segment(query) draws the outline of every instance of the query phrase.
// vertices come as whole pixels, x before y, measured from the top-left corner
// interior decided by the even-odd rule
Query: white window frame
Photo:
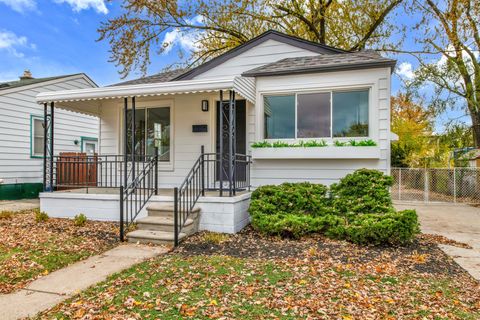
[[[265,123],[264,100],[266,96],[282,96],[295,95],[295,138],[265,138],[265,128],[261,129],[263,140],[271,142],[280,141],[292,142],[314,140],[323,140],[332,141],[337,140],[341,141],[350,140],[371,139],[372,135],[372,90],[373,90],[372,86],[356,86],[354,87],[340,88],[320,90],[312,90],[302,91],[298,90],[290,91],[263,92],[260,94],[262,103],[261,118],[261,123]],[[339,93],[359,91],[368,90],[368,136],[348,137],[333,137],[333,93]],[[315,94],[317,93],[330,93],[330,136],[324,137],[298,138],[298,95],[307,94]]]
[[[42,152],[40,153],[35,153],[35,125],[36,121],[40,121],[42,129],[44,142],[45,140],[43,122],[44,124],[44,117],[36,115],[31,115],[30,132],[30,157],[33,158],[43,158],[44,156],[43,150],[44,146],[42,146]]]

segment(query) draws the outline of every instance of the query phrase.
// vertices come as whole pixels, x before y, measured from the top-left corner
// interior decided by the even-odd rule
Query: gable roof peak
[[[268,30],[263,33],[236,47],[192,69],[170,80],[172,81],[181,80],[190,80],[199,75],[217,66],[230,59],[235,57],[248,50],[268,40],[274,40],[313,52],[320,54],[331,54],[346,53],[347,51],[311,41],[287,34],[274,30]]]

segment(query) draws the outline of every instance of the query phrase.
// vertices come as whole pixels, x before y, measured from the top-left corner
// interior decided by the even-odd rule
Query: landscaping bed
[[[362,246],[317,235],[295,240],[263,236],[250,227],[235,235],[222,235],[203,232],[188,238],[178,249],[169,254],[138,265],[121,273],[40,315],[40,319],[104,319],[179,319],[183,318],[200,319],[368,319],[480,319],[480,285],[437,247],[437,243],[466,246],[438,236],[420,235],[406,246]]]
[[[74,262],[105,251],[115,246],[118,240],[118,226],[114,223],[99,222],[64,219],[55,219],[39,213],[37,209],[13,213],[4,211],[0,213],[0,293],[9,293],[26,285],[35,279]]]

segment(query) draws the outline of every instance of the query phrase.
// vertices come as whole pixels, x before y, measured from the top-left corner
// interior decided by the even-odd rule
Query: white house
[[[62,109],[100,117],[99,155],[86,164],[85,160],[60,159],[47,153],[46,177],[49,192],[41,193],[41,209],[53,216],[72,216],[81,212],[94,219],[120,219],[122,228],[138,218],[139,230],[129,234],[130,239],[158,241],[179,239],[195,228],[198,221],[200,229],[225,232],[236,232],[250,222],[247,211],[251,189],[262,185],[298,181],[330,184],[358,168],[374,168],[388,173],[390,165],[390,81],[395,62],[371,51],[347,52],[272,31],[268,31],[246,43],[193,69],[171,71],[107,87],[39,93],[36,101],[52,109]],[[75,171],[85,172],[89,177],[75,175]]]
[[[28,69],[17,81],[13,81],[0,83],[0,200],[38,197],[38,193],[43,189],[42,180],[42,172],[44,140],[44,130],[43,126],[44,116],[44,108],[36,103],[35,97],[39,92],[92,88],[98,87],[86,74],[77,74],[34,79]],[[98,136],[99,122],[97,117],[75,113],[70,111],[59,109],[55,116],[57,127],[55,133],[55,150],[62,152],[95,152]]]

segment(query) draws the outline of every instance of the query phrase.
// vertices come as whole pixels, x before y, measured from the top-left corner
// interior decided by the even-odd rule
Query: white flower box
[[[325,147],[283,147],[275,148],[271,147],[265,148],[252,148],[252,158],[255,159],[380,159],[380,148],[377,146],[327,146]]]

